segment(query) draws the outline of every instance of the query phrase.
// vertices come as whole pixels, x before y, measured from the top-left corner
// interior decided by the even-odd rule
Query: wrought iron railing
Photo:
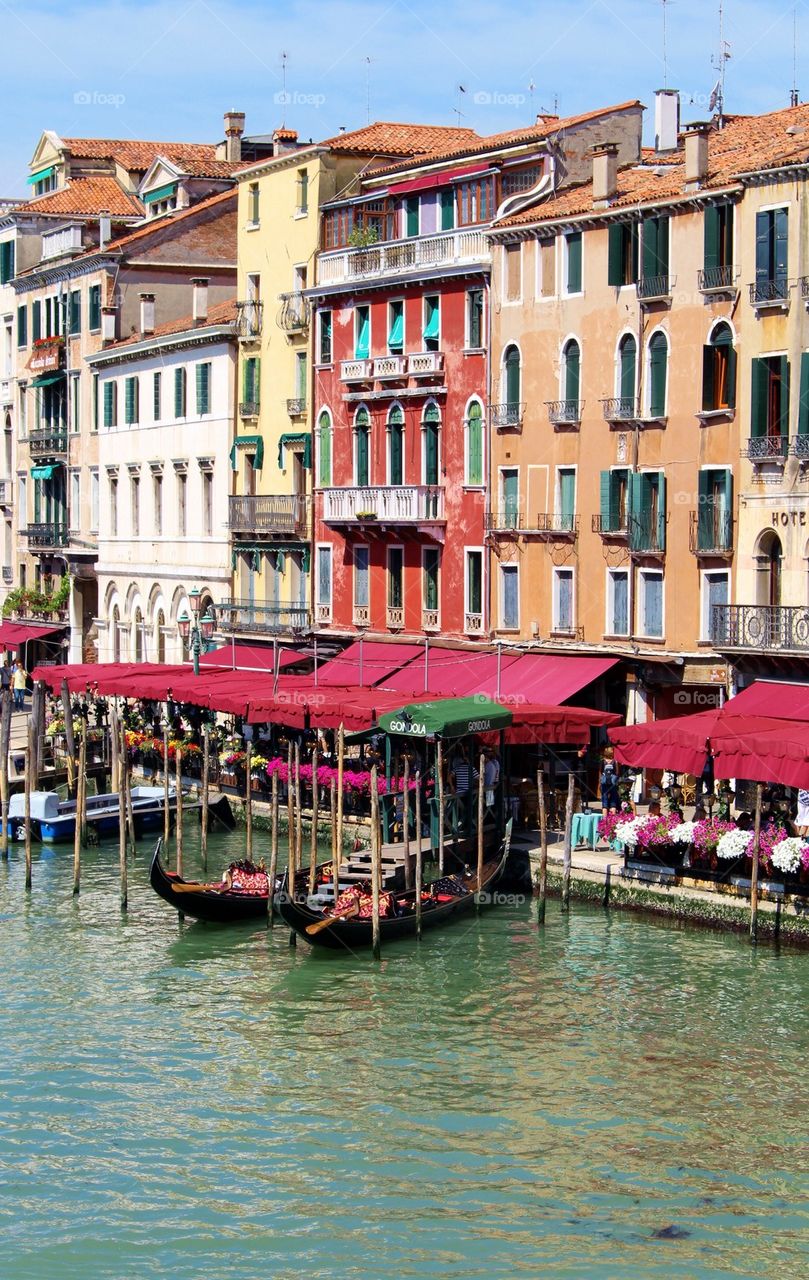
[[[279,295],[281,306],[278,316],[278,326],[287,332],[294,332],[302,330],[308,326],[310,317],[310,304],[307,298],[300,292],[293,292]]]
[[[634,397],[610,397],[601,400],[605,420],[609,422],[619,422],[632,421],[638,419],[638,400]]]
[[[24,532],[27,538],[29,547],[44,548],[53,548],[66,546],[68,542],[68,530],[66,522],[51,522],[30,522]]]
[[[229,510],[228,527],[232,532],[240,534],[269,534],[306,537],[310,507],[309,495],[238,495],[229,497]]]
[[[579,528],[579,516],[572,513],[562,512],[539,513],[530,524],[530,530],[555,537],[568,538],[577,536]]]
[[[789,294],[789,284],[787,280],[759,280],[749,285],[750,305],[763,305],[787,301]]]
[[[504,508],[487,510],[484,514],[484,526],[487,532],[502,532],[515,531],[523,528],[524,516],[521,510],[506,507]]]
[[[510,403],[494,404],[490,406],[490,421],[492,426],[499,429],[521,429],[525,410],[525,402],[508,402]]]
[[[249,300],[237,303],[237,332],[239,337],[243,339],[250,339],[258,337],[261,333],[263,317],[263,302],[256,300]]]
[[[794,457],[804,460],[809,460],[809,435],[801,434],[794,437],[790,447],[790,451]]]
[[[652,513],[643,512],[639,514],[629,514],[628,519],[629,543],[632,551],[642,554],[659,555],[663,553],[665,545],[664,522],[662,529],[660,519]]]
[[[723,502],[718,502],[710,498],[698,510],[690,512],[689,539],[690,550],[693,554],[721,556],[730,554],[733,549],[733,517]]]
[[[673,282],[669,274],[660,274],[653,276],[645,276],[638,279],[637,286],[637,295],[639,299],[646,300],[662,299],[670,295]]]
[[[258,604],[249,600],[221,601],[217,607],[218,629],[223,632],[246,632],[283,633],[307,631],[310,626],[309,609],[304,605],[283,604],[279,605]]]
[[[617,514],[609,514],[600,513],[593,515],[591,527],[593,532],[603,537],[620,538],[626,539],[628,535],[628,520],[626,515],[622,518]]]
[[[698,270],[698,287],[701,292],[723,291],[733,287],[735,276],[735,267],[731,264],[723,264],[704,268]]]
[[[576,399],[563,399],[546,403],[549,421],[552,425],[580,425],[584,407],[584,401]]]
[[[786,435],[773,435],[757,436],[748,438],[747,453],[747,458],[754,461],[769,460],[783,460],[787,457],[789,440]]]
[[[239,403],[239,416],[242,418],[252,418],[257,417],[259,413],[260,405],[258,400],[251,400]]]
[[[809,652],[809,607],[799,606],[738,605],[717,605],[712,608],[711,629],[711,640],[717,648],[791,651],[801,653]]]
[[[55,430],[51,428],[38,428],[29,432],[28,439],[29,447],[32,458],[51,457],[63,456],[67,454],[68,446],[68,438],[66,428],[61,430]]]
[[[294,398],[288,398],[286,402],[286,407],[288,416],[293,417],[298,417],[305,413],[306,409],[306,397],[296,397]]]

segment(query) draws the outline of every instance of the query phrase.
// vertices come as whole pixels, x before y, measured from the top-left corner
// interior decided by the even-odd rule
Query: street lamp
[[[178,628],[181,638],[186,642],[190,641],[193,662],[194,674],[199,676],[200,670],[199,660],[200,654],[208,651],[210,641],[216,626],[216,620],[210,605],[202,617],[199,616],[201,597],[201,591],[196,587],[188,594],[193,616],[192,620],[185,611],[178,616]]]

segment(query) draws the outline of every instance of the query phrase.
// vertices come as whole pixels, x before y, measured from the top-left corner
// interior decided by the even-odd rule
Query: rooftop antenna
[[[798,42],[797,33],[797,3],[793,7],[793,65],[792,88],[790,94],[790,107],[797,107],[799,103],[799,97],[797,85],[797,46]]]
[[[370,68],[373,60],[368,54],[363,60],[366,65],[366,124],[370,126],[371,114],[371,102],[370,79]]]
[[[532,79],[527,86],[529,95],[529,102],[531,117],[531,124],[536,120],[536,113],[534,109],[534,94],[536,87],[535,83]]]
[[[713,58],[711,64],[719,75],[710,97],[708,109],[716,114],[718,126],[722,128],[724,117],[725,85],[725,75],[726,63],[731,57],[730,44],[724,40],[724,5],[723,0],[719,0],[719,54]]]
[[[282,103],[285,108],[288,100],[287,96],[286,77],[288,56],[288,52],[282,51],[281,56],[282,80]],[[281,127],[286,128],[286,113],[284,109]]]
[[[458,127],[460,127],[462,117],[464,116],[460,108],[461,100],[461,95],[466,94],[466,88],[460,83],[456,86],[457,90],[456,106],[454,109],[454,113],[456,114]]]
[[[667,46],[667,14],[668,6],[671,0],[661,0],[662,10],[662,43],[663,65],[663,88],[668,89],[668,69]]]

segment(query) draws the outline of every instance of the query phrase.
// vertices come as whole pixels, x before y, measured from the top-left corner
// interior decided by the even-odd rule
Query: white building
[[[97,507],[99,536],[97,645],[99,661],[181,661],[189,656],[178,633],[177,618],[184,612],[190,615],[189,591],[200,589],[202,611],[220,599],[230,600],[231,556],[227,520],[235,410],[237,351],[235,301],[207,308],[207,281],[194,281],[192,317],[155,328],[153,296],[141,294],[140,332],[86,359],[98,379],[99,449],[98,481],[89,501]],[[79,509],[82,495],[75,494],[71,509]]]

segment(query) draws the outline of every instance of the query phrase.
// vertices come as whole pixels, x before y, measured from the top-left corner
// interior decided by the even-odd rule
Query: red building
[[[390,166],[365,177],[351,196],[324,207],[315,286],[309,292],[314,304],[314,397],[315,455],[313,594],[315,627],[340,634],[369,633],[489,638],[487,518],[490,430],[514,429],[513,406],[489,405],[489,250],[486,228],[493,220],[590,167],[589,149],[615,108],[603,112],[569,121],[543,120],[534,127]],[[514,303],[521,304],[519,281],[515,284]]]

